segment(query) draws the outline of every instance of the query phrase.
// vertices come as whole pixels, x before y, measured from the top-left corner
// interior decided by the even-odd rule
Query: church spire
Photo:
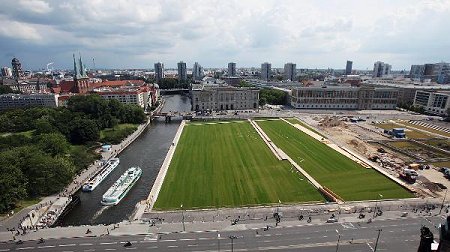
[[[81,55],[80,53],[79,55],[79,65],[80,67],[79,72],[80,76],[85,77],[85,70],[82,62]]]
[[[75,54],[73,54],[74,71],[74,79],[77,79],[78,73],[77,65],[75,57]]]

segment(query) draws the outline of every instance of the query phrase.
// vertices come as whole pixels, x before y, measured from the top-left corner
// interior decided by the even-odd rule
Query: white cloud
[[[397,70],[422,60],[433,61],[450,60],[449,51],[442,49],[450,46],[449,29],[446,24],[450,22],[450,0],[399,0],[394,2],[387,0],[325,0],[309,1],[288,0],[284,1],[199,0],[186,1],[182,0],[159,1],[155,0],[71,0],[63,1],[41,0],[20,0],[18,5],[13,1],[1,0],[3,8],[0,12],[3,21],[0,30],[0,38],[5,42],[0,45],[0,51],[4,51],[6,55],[23,53],[23,61],[39,61],[25,58],[39,55],[60,54],[60,64],[70,66],[70,58],[64,59],[73,51],[85,52],[108,60],[104,65],[121,67],[134,66],[149,67],[156,61],[165,61],[166,65],[174,67],[176,62],[183,60],[188,63],[198,61],[205,66],[225,66],[228,61],[236,61],[238,65],[257,66],[263,61],[269,61],[276,67],[280,67],[287,61],[296,61],[299,67],[343,67],[346,59],[353,59],[355,67],[365,68],[372,65],[375,60],[389,60]],[[7,56],[1,59],[1,63],[11,61]]]

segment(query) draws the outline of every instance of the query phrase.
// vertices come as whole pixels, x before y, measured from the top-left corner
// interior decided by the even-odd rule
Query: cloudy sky
[[[392,64],[394,69],[409,69],[410,65],[431,62],[450,61],[450,0],[373,0],[312,0],[308,1],[292,0],[176,0],[0,0],[0,66],[9,66],[13,57],[18,57],[26,69],[44,68],[48,62],[55,62],[55,68],[71,68],[72,53],[81,53],[88,66],[92,67],[92,59],[95,58],[97,68],[153,68],[153,62],[164,61],[166,68],[175,67],[177,62],[183,59],[190,67],[196,60],[205,67],[225,67],[228,61],[236,61],[238,66],[257,66],[266,61],[271,62],[273,67],[282,67],[285,62],[296,62],[298,68],[344,68],[346,59],[354,60],[354,68],[361,69],[372,68],[375,61],[380,60]]]

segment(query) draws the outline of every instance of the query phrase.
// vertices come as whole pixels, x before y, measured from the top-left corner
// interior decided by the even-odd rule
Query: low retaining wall
[[[180,125],[177,131],[170,147],[162,165],[148,197],[146,203],[146,208],[140,211],[138,210],[135,217],[139,219],[138,212],[141,216],[146,211],[150,211],[152,210],[161,189],[164,179],[166,175],[172,159],[186,122],[187,121],[183,120]]]

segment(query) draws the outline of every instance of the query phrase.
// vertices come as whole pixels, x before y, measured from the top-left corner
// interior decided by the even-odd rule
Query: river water
[[[129,218],[133,211],[136,203],[147,198],[179,125],[180,121],[174,121],[167,123],[162,119],[153,122],[148,127],[133,143],[118,156],[120,159],[120,164],[93,192],[87,193],[80,192],[76,193],[80,196],[81,203],[74,208],[70,213],[66,215],[62,222],[62,226],[93,224],[105,224],[116,223]],[[125,198],[117,206],[104,206],[100,203],[102,196],[115,181],[131,166],[141,166],[143,173],[140,179],[129,192]],[[169,95],[164,97],[166,102],[161,112],[178,111],[190,111],[191,105],[188,97],[179,95]]]

